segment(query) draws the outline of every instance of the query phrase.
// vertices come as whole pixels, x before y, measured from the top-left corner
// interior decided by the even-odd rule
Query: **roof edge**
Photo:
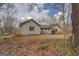
[[[40,28],[42,26],[35,21],[36,20],[30,19],[24,22],[19,25],[20,27],[26,23],[30,22],[31,21],[35,22]]]

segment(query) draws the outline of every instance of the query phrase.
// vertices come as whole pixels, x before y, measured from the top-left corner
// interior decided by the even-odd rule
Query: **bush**
[[[20,32],[16,32],[15,35],[17,36],[21,36],[21,33]]]
[[[56,34],[65,34],[65,33],[62,29],[58,31],[57,32]]]
[[[50,32],[53,34],[56,34],[57,30],[58,29],[54,29]]]
[[[0,36],[3,36],[4,35],[1,31],[0,34]]]

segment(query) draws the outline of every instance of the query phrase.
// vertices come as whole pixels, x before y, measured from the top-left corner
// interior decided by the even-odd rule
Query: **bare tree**
[[[2,10],[6,11],[4,12],[5,16],[3,14],[2,20],[3,18],[4,29],[5,34],[6,33],[13,34],[14,30],[14,24],[16,20],[15,16],[16,10],[14,4],[8,4],[10,3],[6,4],[5,3],[5,8]]]
[[[72,10],[71,5],[70,3],[66,3],[64,7],[65,11],[65,22],[66,28],[66,32],[68,32],[70,26],[72,32],[72,25],[71,18],[71,14]]]
[[[65,6],[62,2],[61,4],[59,3],[54,3],[56,4],[52,4],[50,5],[56,6],[59,10],[59,12],[60,10],[63,14],[59,16],[59,21],[57,18],[55,22],[55,23],[59,24],[59,23],[63,22],[63,27],[62,25],[63,28],[62,29],[66,32],[65,28],[66,30],[65,22],[65,11],[64,6]]]

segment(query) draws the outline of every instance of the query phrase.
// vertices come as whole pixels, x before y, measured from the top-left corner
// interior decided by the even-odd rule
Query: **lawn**
[[[67,36],[61,35],[29,35],[25,36],[12,36],[8,38],[9,37],[0,38],[0,53],[8,55],[16,56],[14,55],[19,56],[29,56],[27,55],[32,56],[60,56],[67,55],[65,56],[70,55],[76,55],[75,52],[76,51],[72,48],[71,47],[71,43],[69,42],[70,36],[71,35],[65,35]]]

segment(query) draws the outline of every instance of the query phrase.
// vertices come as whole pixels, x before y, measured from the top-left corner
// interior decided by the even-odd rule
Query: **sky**
[[[60,8],[64,9],[63,8],[64,4],[59,4],[47,3],[48,4],[44,4],[44,9],[45,9],[49,10],[49,14],[48,12],[49,16],[52,16],[58,13],[59,11],[60,13]],[[59,5],[59,7],[57,6],[55,5]]]
[[[31,3],[30,4],[15,4],[17,10],[17,17],[33,17],[33,18],[39,18],[39,17],[43,17],[44,16],[44,17],[47,17],[47,16],[50,17],[50,16],[54,16],[54,15],[59,14],[59,12],[62,12],[60,11],[60,8],[62,8],[63,7],[63,4],[62,5],[60,4],[60,7],[57,6],[52,3],[45,3],[45,4],[36,4],[36,3],[34,4],[34,3],[31,4]],[[37,7],[37,6],[39,6]],[[38,7],[39,7],[39,8]],[[60,13],[61,14],[61,13]]]
[[[26,20],[31,18],[37,21],[41,21],[40,20],[46,23],[46,25],[48,21],[49,23],[51,20],[55,20],[50,18],[53,17],[54,17],[58,19],[60,16],[61,15],[63,15],[62,9],[63,11],[64,7],[63,9],[64,5],[63,3],[14,3],[14,4],[16,11],[16,15],[15,16],[17,17],[18,21],[21,21]],[[65,11],[66,15],[70,12],[68,12],[68,8],[66,8],[67,12],[66,13]],[[2,10],[1,13],[3,14],[5,15],[5,11],[4,11]],[[3,6],[5,9],[6,6],[7,5]],[[68,3],[67,6],[69,6]],[[2,11],[4,12],[2,13],[2,12]],[[0,13],[0,15],[1,15],[1,14]]]

